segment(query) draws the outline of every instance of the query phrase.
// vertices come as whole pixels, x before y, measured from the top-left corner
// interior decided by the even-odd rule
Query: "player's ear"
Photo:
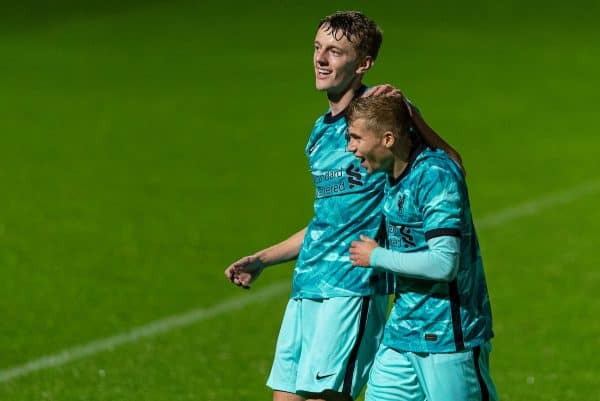
[[[366,72],[373,66],[374,62],[373,58],[370,56],[365,56],[358,65],[356,71],[357,74],[363,74]]]
[[[391,131],[386,131],[383,135],[383,144],[387,149],[391,149],[394,144],[396,140],[396,138],[393,132]]]

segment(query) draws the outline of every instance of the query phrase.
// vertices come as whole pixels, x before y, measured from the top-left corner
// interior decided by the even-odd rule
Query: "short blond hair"
[[[367,128],[377,134],[382,134],[389,130],[399,137],[408,134],[410,123],[410,116],[404,100],[398,96],[372,96],[370,97],[360,97],[351,102],[345,113],[348,125],[359,119],[364,119]]]

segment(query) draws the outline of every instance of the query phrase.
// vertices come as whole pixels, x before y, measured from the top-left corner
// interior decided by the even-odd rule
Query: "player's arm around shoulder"
[[[234,284],[243,288],[249,289],[252,282],[254,282],[266,267],[286,262],[297,258],[304,239],[306,231],[306,227],[285,240],[272,246],[259,251],[254,254],[243,257],[239,259],[227,267],[224,272],[225,276]]]
[[[401,90],[389,84],[381,84],[371,88],[364,93],[362,97],[377,96],[397,96],[401,98],[406,106],[411,119],[419,132],[422,138],[428,146],[436,149],[440,149],[447,153],[460,167],[462,172],[466,177],[466,171],[461,156],[457,150],[455,149],[446,141],[425,121],[417,107],[409,100],[404,95]]]
[[[412,103],[408,102],[410,110],[412,108],[411,117],[414,123],[421,135],[423,139],[430,147],[443,150],[447,155],[457,163],[460,167],[462,174],[466,176],[466,172],[462,158],[458,151],[447,142],[438,134],[430,126],[424,119],[419,111]]]

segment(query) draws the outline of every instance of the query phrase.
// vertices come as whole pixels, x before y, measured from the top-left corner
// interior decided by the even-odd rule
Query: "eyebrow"
[[[335,49],[341,51],[345,50],[344,49],[338,46],[334,45],[327,45],[324,47],[331,49]],[[322,46],[322,44],[318,41],[315,40],[314,43],[316,45]]]

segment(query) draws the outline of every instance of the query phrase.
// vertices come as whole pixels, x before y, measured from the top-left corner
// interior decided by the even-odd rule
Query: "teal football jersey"
[[[433,150],[419,145],[412,154],[409,164],[403,174],[395,180],[390,177],[386,185],[383,211],[386,221],[387,247],[395,251],[410,252],[426,250],[429,239],[441,236],[458,236],[461,240],[459,269],[456,278],[450,282],[445,282],[396,276],[396,292],[393,309],[387,323],[383,342],[386,346],[403,351],[440,353],[460,351],[480,345],[493,337],[491,309],[479,246],[472,219],[466,183],[458,165],[441,150]]]
[[[359,239],[360,233],[375,239],[382,226],[381,205],[386,178],[384,173],[368,175],[358,159],[347,148],[347,123],[343,113],[333,117],[328,113],[316,121],[305,150],[308,158],[315,189],[314,216],[308,226],[294,272],[292,298],[325,298],[347,296],[359,296],[390,293],[388,287],[393,285],[393,279],[387,280],[390,274],[352,266],[349,257],[349,250],[351,242]]]

